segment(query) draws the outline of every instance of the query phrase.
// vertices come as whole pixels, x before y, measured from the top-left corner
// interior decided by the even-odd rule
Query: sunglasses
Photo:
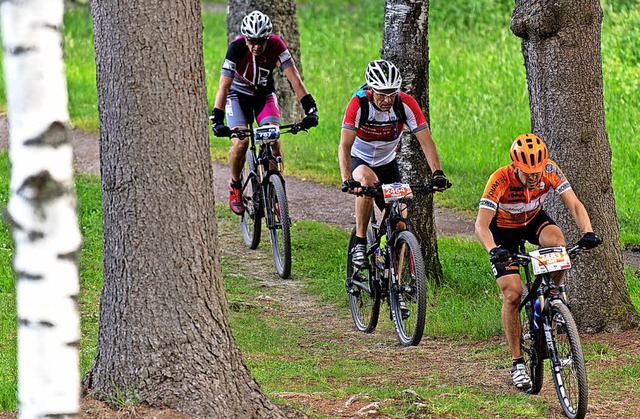
[[[247,42],[252,45],[261,45],[266,43],[268,39],[268,37],[264,37],[260,38],[246,38]]]
[[[382,96],[383,99],[389,99],[396,98],[394,97],[398,94],[398,90],[395,90],[391,92],[387,91],[386,92],[373,89],[373,92],[378,95],[381,96]]]

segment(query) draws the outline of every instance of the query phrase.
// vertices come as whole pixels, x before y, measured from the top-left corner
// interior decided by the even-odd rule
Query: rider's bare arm
[[[586,210],[583,204],[577,197],[575,193],[572,189],[568,189],[560,195],[566,207],[567,207],[581,232],[583,233],[592,232],[593,230],[591,224],[590,219]]]
[[[309,93],[301,77],[297,68],[294,64],[284,69],[283,72],[291,84],[293,89],[296,94],[298,100],[305,96]]]
[[[485,250],[489,251],[497,246],[494,241],[493,236],[489,229],[489,225],[496,212],[487,208],[480,208],[475,223],[475,234],[478,239],[485,249]]]
[[[342,180],[348,180],[353,178],[351,170],[351,158],[350,156],[352,147],[356,137],[356,131],[348,129],[342,128],[338,152],[338,156]]]
[[[415,135],[420,144],[432,172],[434,172],[437,170],[442,170],[439,156],[434,142],[430,132],[429,128],[425,128],[415,133]]]
[[[225,109],[226,102],[228,93],[233,81],[233,77],[226,76],[221,74],[219,82],[219,86],[216,95],[214,107],[215,108],[223,110]]]

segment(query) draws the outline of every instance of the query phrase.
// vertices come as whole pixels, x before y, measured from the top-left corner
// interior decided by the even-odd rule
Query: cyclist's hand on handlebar
[[[586,232],[583,236],[577,243],[578,247],[582,249],[591,249],[596,247],[602,243],[602,239],[593,232]]]
[[[511,256],[510,252],[506,249],[504,249],[499,247],[495,247],[489,251],[490,260],[492,263],[507,262],[511,257]]]
[[[349,179],[342,182],[342,191],[345,192],[354,193],[358,192],[361,188],[361,183],[353,179]]]
[[[316,113],[311,113],[306,116],[305,116],[301,122],[301,124],[302,128],[306,130],[310,128],[315,127],[318,125],[318,119],[319,119]]]
[[[221,123],[214,125],[213,126],[213,131],[215,136],[218,137],[230,137],[231,135],[231,131],[229,127]]]
[[[300,101],[306,115],[301,123],[302,126],[305,130],[318,125],[317,105],[314,99],[311,94],[306,94]]]
[[[447,179],[443,171],[441,170],[437,170],[433,172],[431,182],[431,187],[436,190],[445,190],[451,186],[451,183]]]
[[[216,137],[228,137],[231,135],[231,131],[229,127],[224,124],[224,111],[220,110],[221,109],[214,108],[209,118],[211,121],[213,132]]]

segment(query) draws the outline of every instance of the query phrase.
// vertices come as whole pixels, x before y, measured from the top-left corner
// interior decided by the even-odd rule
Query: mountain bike
[[[291,249],[290,228],[291,224],[285,187],[285,181],[282,175],[282,157],[273,155],[272,144],[279,139],[282,133],[290,133],[295,134],[301,131],[306,131],[299,122],[294,124],[281,126],[273,125],[267,125],[256,128],[240,129],[234,129],[230,132],[241,138],[249,137],[250,143],[246,153],[246,162],[241,176],[243,202],[246,209],[240,219],[241,232],[246,245],[251,249],[256,249],[260,243],[263,217],[270,236],[274,263],[279,276],[285,279],[289,277],[291,272]]]
[[[580,339],[577,327],[567,303],[566,287],[564,283],[556,287],[551,275],[552,272],[571,268],[570,258],[583,251],[576,245],[568,247],[552,247],[542,248],[526,253],[523,242],[518,254],[514,255],[512,263],[524,267],[526,281],[523,285],[523,292],[520,308],[522,327],[521,348],[532,383],[529,393],[538,394],[542,388],[544,359],[549,359],[556,392],[565,414],[569,418],[582,418],[586,415],[588,400],[588,389],[585,363]]]
[[[367,256],[368,263],[364,267],[353,266],[351,249],[355,246],[356,230],[352,230],[348,246],[346,288],[353,320],[358,330],[367,333],[373,332],[377,327],[381,303],[385,300],[389,305],[391,318],[400,343],[404,346],[417,346],[422,339],[425,323],[427,286],[421,248],[415,236],[411,231],[410,221],[403,213],[409,200],[413,198],[414,193],[424,194],[436,192],[430,185],[398,183],[364,187],[356,195],[384,197],[385,204],[379,223],[373,210],[367,230],[368,247]]]

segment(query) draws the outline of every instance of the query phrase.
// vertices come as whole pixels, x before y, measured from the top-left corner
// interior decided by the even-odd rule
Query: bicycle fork
[[[551,319],[549,315],[549,308],[546,309],[547,314],[543,315],[543,327],[547,350],[549,355],[551,370],[557,384],[558,395],[564,399],[564,403],[567,407],[571,405],[566,392],[564,382],[562,376],[562,369],[567,365],[572,363],[571,357],[565,360],[561,359],[557,349],[557,344],[551,326]],[[550,307],[551,300],[549,300],[546,305]]]

